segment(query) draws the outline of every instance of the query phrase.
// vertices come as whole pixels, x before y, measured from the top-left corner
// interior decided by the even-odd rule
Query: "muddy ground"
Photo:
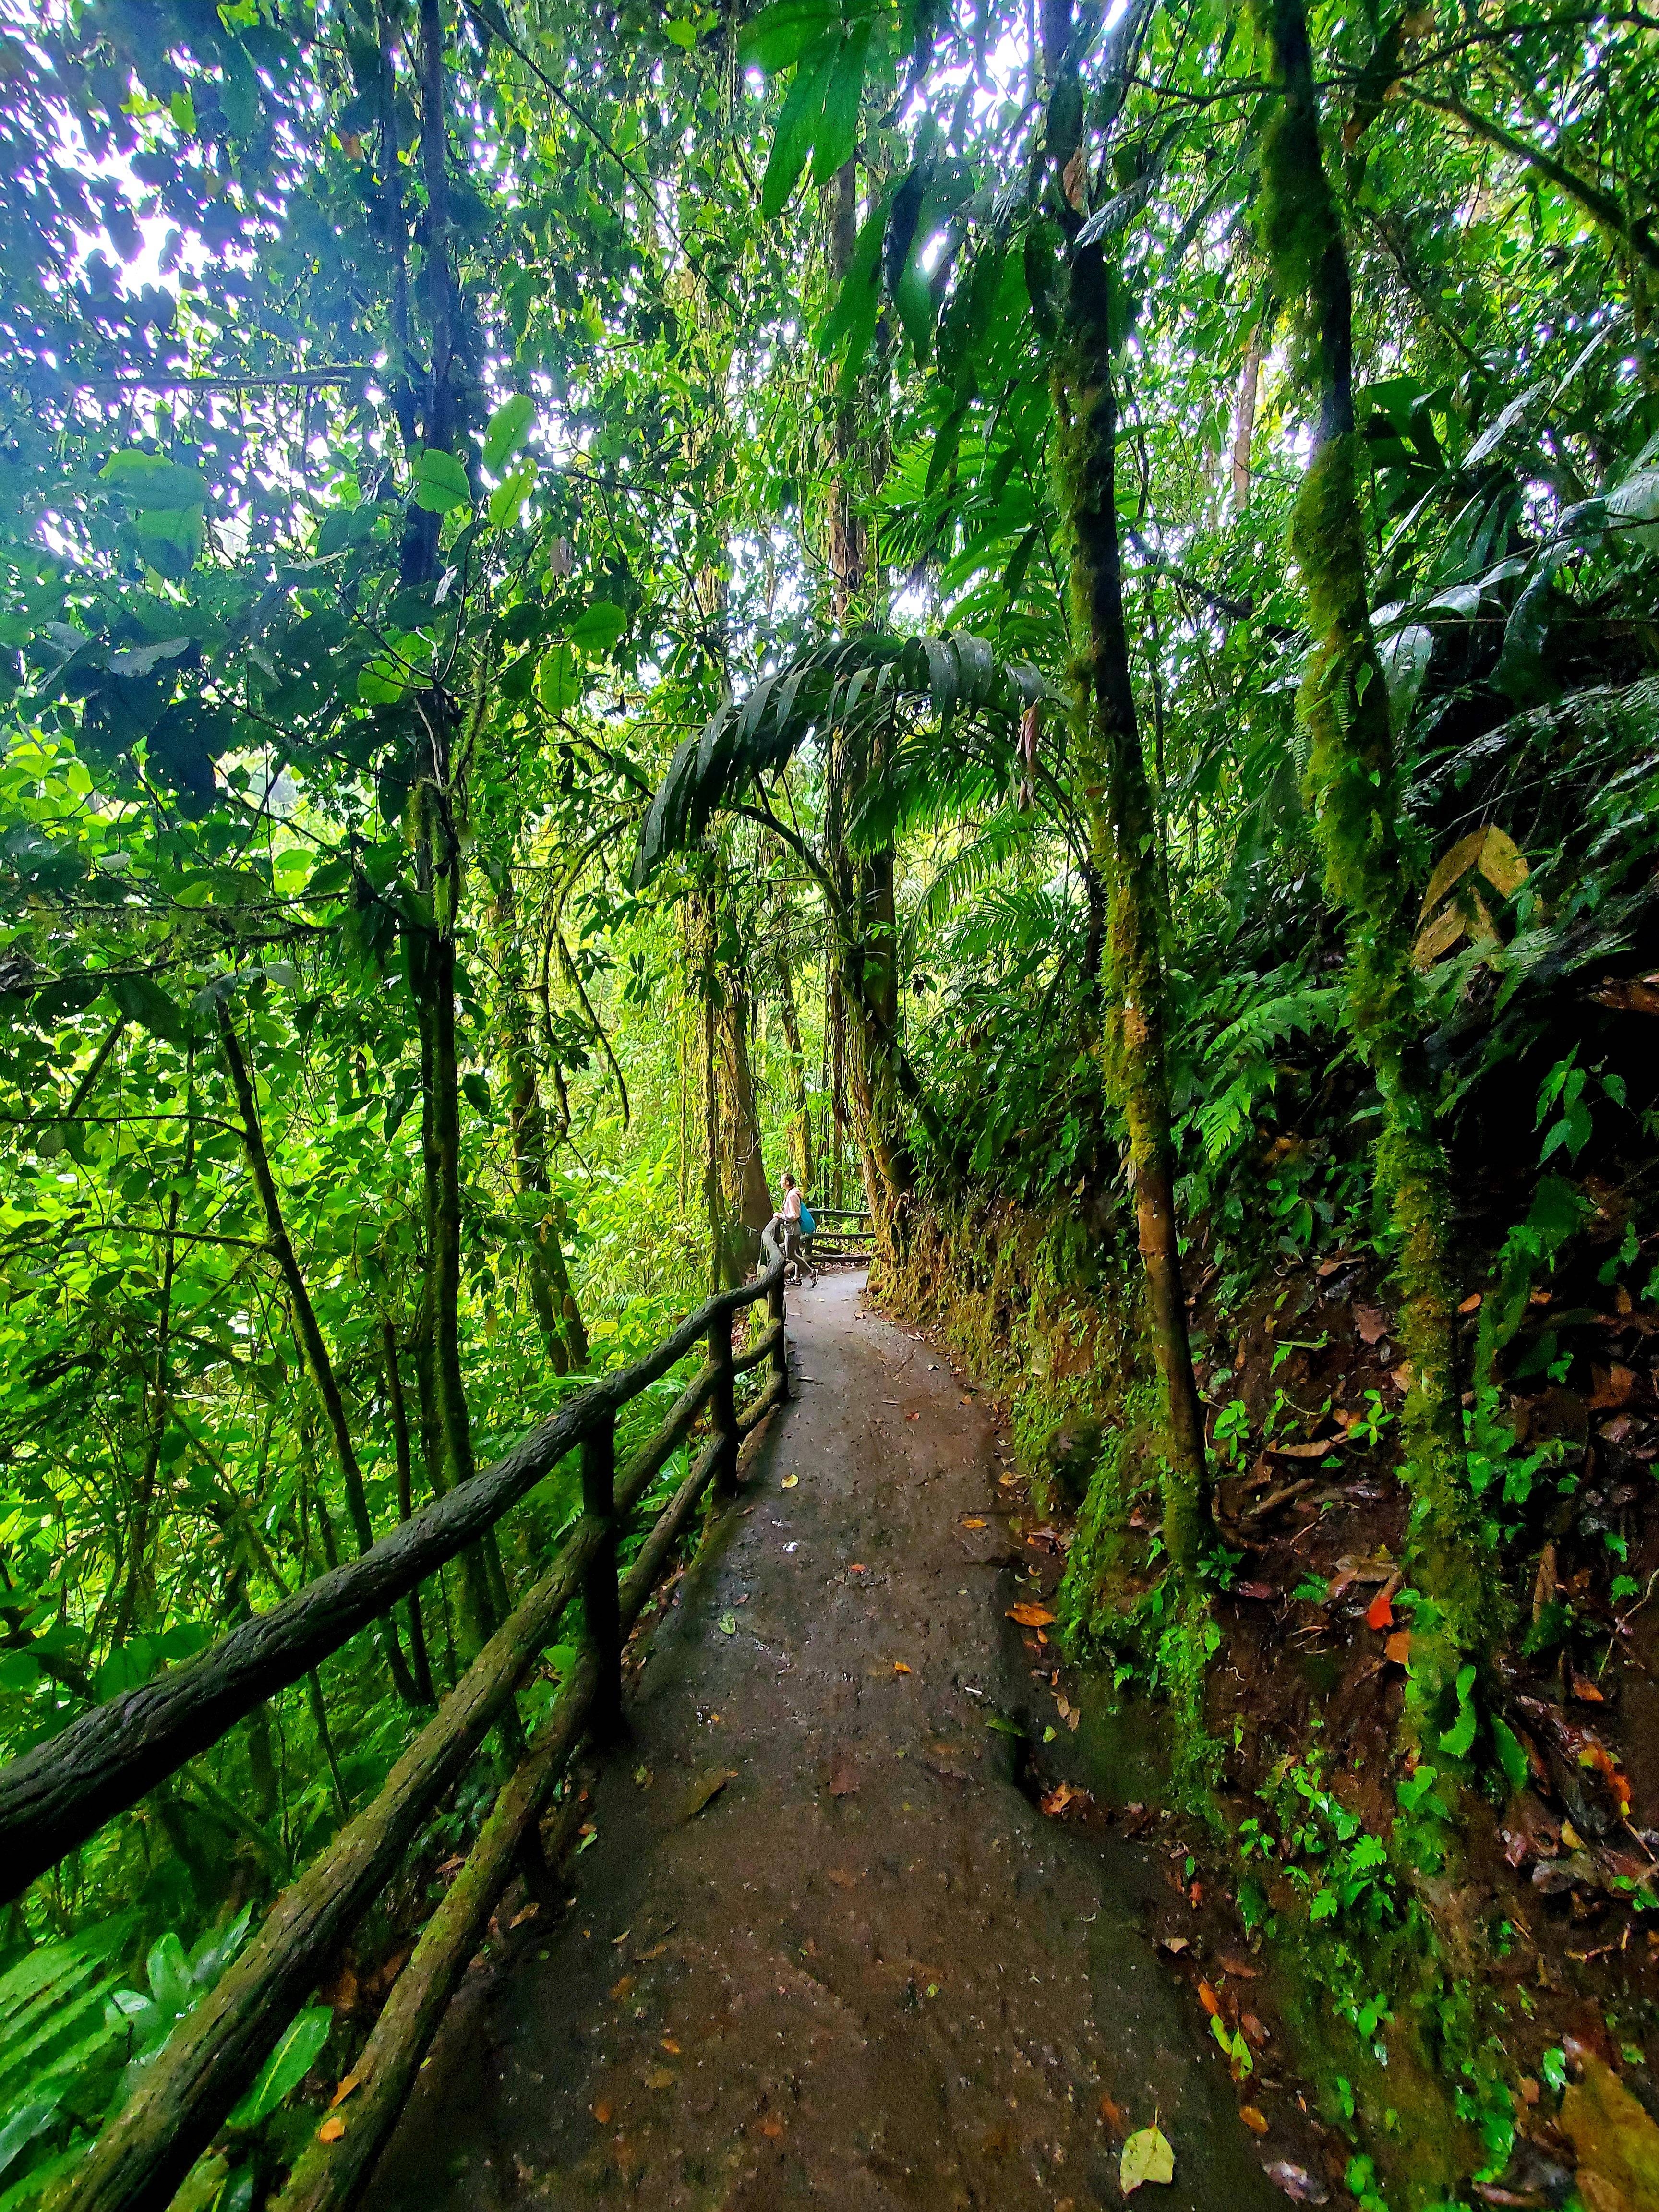
[[[429,2212],[633,2198],[655,2207],[901,2206],[1075,2212],[1118,2201],[1124,2136],[1157,2122],[1174,2148],[1174,2182],[1155,2191],[1160,2212],[1266,2212],[1286,2201],[1265,2172],[1297,2115],[1288,2092],[1266,2142],[1239,2118],[1241,2094],[1157,1936],[1185,1905],[1156,1819],[1139,1838],[1045,1814],[1040,1802],[1070,1747],[1046,1645],[1008,1616],[1034,1594],[994,1409],[953,1372],[943,1351],[862,1310],[860,1277],[840,1274],[791,1304],[796,1402],[771,1420],[748,1461],[746,1489],[636,1640],[628,1741],[594,1771],[589,1834],[558,1893],[508,1931],[453,2014],[368,2198],[374,2212]],[[1275,2085],[1258,2078],[1249,2094],[1271,2106]]]

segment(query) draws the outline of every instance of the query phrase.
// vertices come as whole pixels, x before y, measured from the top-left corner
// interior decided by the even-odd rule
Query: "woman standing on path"
[[[775,1217],[767,1231],[775,1244],[781,1245],[786,1261],[794,1261],[799,1275],[804,1275],[816,1289],[819,1277],[805,1255],[802,1238],[803,1195],[792,1174],[787,1171],[782,1177],[783,1194],[779,1212]]]

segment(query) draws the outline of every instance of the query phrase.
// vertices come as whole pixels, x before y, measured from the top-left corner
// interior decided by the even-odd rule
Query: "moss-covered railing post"
[[[1434,1096],[1423,1048],[1418,988],[1410,957],[1411,915],[1400,836],[1399,781],[1386,688],[1371,630],[1353,403],[1352,283],[1343,229],[1322,158],[1317,99],[1304,0],[1251,0],[1278,98],[1261,140],[1261,228],[1276,291],[1295,317],[1303,374],[1318,397],[1316,446],[1292,519],[1291,548],[1306,589],[1312,645],[1297,706],[1310,750],[1307,783],[1316,813],[1328,892],[1344,915],[1347,943],[1346,1016],[1379,1088],[1383,1122],[1375,1157],[1377,1194],[1389,1220],[1400,1304],[1400,1335],[1412,1369],[1403,1418],[1407,1477],[1413,1496],[1409,1562],[1415,1592],[1408,1724],[1414,1747],[1427,1748],[1436,1722],[1444,1723],[1456,1667],[1492,1628],[1492,1596],[1467,1478],[1455,1354],[1455,1297],[1448,1261],[1449,1200],[1446,1160],[1435,1126]]]

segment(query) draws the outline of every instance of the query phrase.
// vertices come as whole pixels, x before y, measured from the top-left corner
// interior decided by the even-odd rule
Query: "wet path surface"
[[[574,1904],[452,2020],[369,2197],[374,2212],[637,2202],[656,2208],[912,2207],[1062,2210],[1121,2203],[1117,2145],[1100,2112],[1105,2094],[1139,2128],[1158,2118],[1176,2148],[1176,2182],[1139,2198],[1154,2212],[1283,2208],[1239,2122],[1225,2069],[1141,1927],[1162,1872],[1143,1845],[1048,1820],[1018,1784],[1022,1741],[990,1723],[1034,1705],[1030,1655],[1005,1613],[1017,1595],[996,1487],[992,1422],[937,1350],[860,1309],[860,1278],[828,1276],[790,1308],[797,1395],[750,1457],[746,1490],[643,1637],[647,1655],[630,1688],[630,1740],[605,1761],[590,1808],[598,1833],[564,1885]]]

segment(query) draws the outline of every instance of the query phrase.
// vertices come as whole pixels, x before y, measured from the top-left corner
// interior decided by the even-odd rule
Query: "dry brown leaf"
[[[687,1792],[681,1811],[681,1820],[689,1820],[697,1816],[723,1791],[730,1781],[738,1778],[738,1770],[711,1769],[697,1778]]]
[[[1357,1304],[1352,1310],[1356,1329],[1362,1340],[1368,1345],[1374,1345],[1389,1332],[1390,1323],[1388,1315],[1377,1308]]]
[[[594,2104],[591,2108],[592,2114],[597,2124],[601,2126],[608,2125],[611,2118],[611,2108],[607,2102],[601,2101]]]
[[[1483,1293],[1478,1291],[1470,1295],[1461,1303],[1457,1310],[1460,1314],[1466,1315],[1478,1311],[1483,1302]]]
[[[829,1879],[838,1887],[847,1890],[857,1886],[858,1875],[839,1868],[829,1869]]]
[[[785,2124],[775,2115],[769,2115],[759,2123],[760,2132],[768,2138],[775,2141],[781,2137],[785,2131]]]
[[[653,2091],[660,2091],[673,2087],[678,2078],[672,2069],[663,2068],[654,2069],[645,2076],[645,2087]]]
[[[1411,1632],[1407,1630],[1399,1630],[1389,1636],[1384,1647],[1385,1657],[1389,1662],[1404,1668],[1409,1665],[1411,1645]]]
[[[1062,1779],[1040,1798],[1041,1809],[1050,1817],[1063,1817],[1068,1809],[1074,1805],[1085,1808],[1092,1802],[1088,1792]]]
[[[1024,1601],[1009,1609],[1006,1616],[1023,1626],[1039,1628],[1052,1624],[1055,1617],[1051,1609],[1031,1601]]]
[[[635,1977],[626,1974],[619,1978],[609,1992],[611,2001],[619,2003],[625,2002],[634,1989]]]
[[[836,1747],[830,1760],[828,1787],[832,1796],[839,1798],[853,1793],[859,1788],[860,1778],[857,1764],[848,1747],[843,1745]]]
[[[1291,1459],[1306,1459],[1321,1458],[1338,1449],[1344,1440],[1340,1437],[1287,1444],[1276,1443],[1269,1445],[1268,1449],[1272,1455]]]

